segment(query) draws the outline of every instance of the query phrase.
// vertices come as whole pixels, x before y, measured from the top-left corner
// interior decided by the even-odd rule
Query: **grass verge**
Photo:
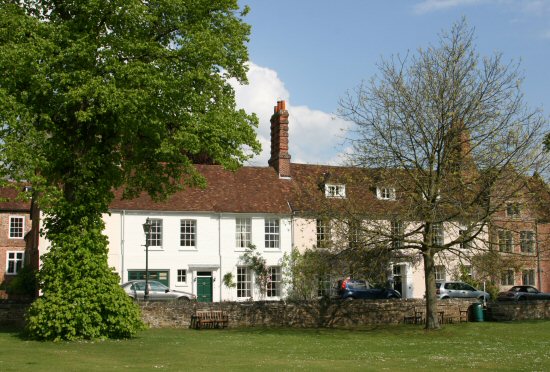
[[[248,370],[277,371],[305,370],[326,371],[384,370],[395,371],[437,370],[462,371],[470,370],[529,371],[550,371],[550,321],[507,323],[467,323],[448,325],[439,331],[426,332],[419,326],[410,325],[373,327],[349,330],[313,329],[246,329],[213,330],[151,329],[143,332],[135,339],[79,342],[40,342],[23,340],[17,331],[0,331],[0,371],[115,371],[124,370],[209,371]]]

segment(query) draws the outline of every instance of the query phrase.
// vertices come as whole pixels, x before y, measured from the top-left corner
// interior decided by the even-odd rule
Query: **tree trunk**
[[[428,248],[422,252],[423,256],[425,276],[426,296],[426,318],[425,329],[438,329],[440,328],[437,310],[436,285],[435,278],[434,251],[430,248]]]

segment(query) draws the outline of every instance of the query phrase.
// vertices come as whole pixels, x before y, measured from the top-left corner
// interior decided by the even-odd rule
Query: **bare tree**
[[[383,61],[378,65],[380,74],[347,94],[340,102],[340,116],[355,123],[355,130],[350,139],[353,149],[349,159],[350,165],[379,170],[378,184],[392,190],[401,207],[395,218],[408,222],[409,228],[399,233],[402,244],[389,248],[421,251],[425,273],[426,295],[426,329],[438,328],[434,266],[434,256],[443,252],[451,252],[464,245],[488,247],[490,218],[503,209],[510,200],[519,197],[529,177],[535,171],[544,172],[547,159],[542,147],[546,121],[540,109],[530,109],[524,102],[520,87],[522,79],[518,64],[504,62],[500,53],[488,58],[479,58],[474,45],[474,32],[463,19],[452,26],[451,30],[440,34],[439,45],[419,50],[403,58],[398,56]],[[395,232],[390,230],[387,222],[371,223],[364,231],[380,239],[396,240]],[[444,239],[439,238],[442,227],[461,231]]]

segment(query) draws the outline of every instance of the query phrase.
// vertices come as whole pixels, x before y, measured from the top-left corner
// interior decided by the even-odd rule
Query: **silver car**
[[[196,300],[196,295],[183,291],[171,290],[170,288],[159,282],[150,280],[148,281],[149,289],[149,301],[170,301],[172,300],[185,301]],[[134,280],[122,284],[122,287],[129,296],[136,300],[144,300],[145,288],[145,280]]]
[[[466,283],[457,281],[446,281],[442,282],[436,282],[436,292],[438,299],[461,298],[477,298],[481,301],[485,300],[487,302],[490,298],[490,294],[484,291],[478,290],[470,285]]]

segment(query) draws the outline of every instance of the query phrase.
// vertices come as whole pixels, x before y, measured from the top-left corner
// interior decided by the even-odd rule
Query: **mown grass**
[[[300,370],[331,371],[382,371],[451,370],[550,371],[550,321],[506,323],[467,323],[447,325],[439,331],[426,332],[419,326],[411,325],[374,327],[350,330],[308,329],[246,329],[212,330],[150,329],[131,340],[82,342],[39,342],[22,339],[16,331],[0,331],[0,371],[119,371],[123,370],[142,371],[156,370],[177,371],[224,371],[239,370],[286,371]]]

